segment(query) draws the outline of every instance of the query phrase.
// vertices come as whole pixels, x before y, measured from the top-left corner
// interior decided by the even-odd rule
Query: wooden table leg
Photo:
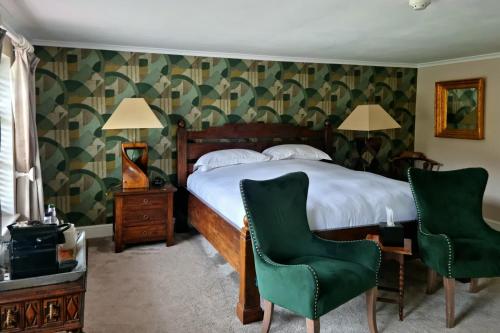
[[[398,299],[399,307],[399,320],[403,322],[404,314],[403,315],[404,308],[404,273],[404,255],[400,254],[399,257],[399,301]]]
[[[398,305],[399,315],[399,320],[403,322],[404,316],[404,293],[405,265],[404,254],[396,253],[385,253],[384,256],[385,259],[393,260],[399,263],[398,285],[397,288],[389,287],[379,286],[379,289],[391,291],[399,293],[397,299],[388,298],[382,297],[378,297],[377,300],[384,302],[394,303]]]

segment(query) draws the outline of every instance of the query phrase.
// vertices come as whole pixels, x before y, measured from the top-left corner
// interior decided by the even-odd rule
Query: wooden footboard
[[[256,283],[256,277],[250,235],[247,227],[242,228],[241,231],[230,223],[226,221],[191,193],[188,200],[188,217],[189,221],[212,245],[219,253],[239,274],[240,279],[239,288],[239,300],[236,307],[236,312],[239,319],[244,324],[262,320],[263,314],[260,304],[260,297]]]

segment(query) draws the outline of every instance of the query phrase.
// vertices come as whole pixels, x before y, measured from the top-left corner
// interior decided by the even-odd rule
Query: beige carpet
[[[144,245],[131,247],[119,254],[114,253],[111,239],[91,240],[89,248],[89,270],[85,314],[85,333],[104,332],[114,333],[139,332],[260,332],[260,323],[242,326],[235,316],[235,306],[237,299],[238,276],[200,235],[177,236],[178,244],[167,249],[163,244]],[[398,322],[396,305],[383,303],[377,303],[377,312],[379,332],[500,332],[500,280],[480,280],[482,290],[476,294],[468,294],[466,284],[458,283],[456,300],[457,324],[455,329],[445,330],[443,288],[430,296],[425,295],[425,270],[417,260],[407,264],[406,317],[403,322]],[[366,320],[364,296],[360,296],[321,318],[321,332],[368,332]],[[276,308],[271,332],[305,332],[305,320],[283,309]],[[386,267],[385,282],[390,283],[388,276],[392,276],[392,267]]]

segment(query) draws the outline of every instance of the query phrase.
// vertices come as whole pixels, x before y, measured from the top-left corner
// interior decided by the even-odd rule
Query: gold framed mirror
[[[484,78],[476,78],[461,80],[436,82],[435,87],[435,137],[441,137],[467,139],[484,139],[484,88],[485,82]]]

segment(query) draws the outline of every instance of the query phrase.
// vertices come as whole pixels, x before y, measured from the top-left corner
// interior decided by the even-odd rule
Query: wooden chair
[[[470,291],[477,292],[477,278],[486,277],[500,277],[500,233],[489,227],[485,222],[482,215],[482,208],[483,198],[488,176],[486,170],[479,168],[471,168],[459,170],[437,172],[421,170],[413,168],[408,171],[408,176],[417,208],[419,223],[418,237],[421,259],[429,269],[427,293],[432,293],[435,289],[437,274],[442,275],[444,284],[446,301],[446,325],[449,329],[454,326],[454,304],[455,280],[471,280]]]
[[[419,168],[424,170],[433,171],[438,171],[443,164],[436,161],[428,158],[424,153],[420,152],[404,151],[396,157],[391,159],[391,177],[401,180],[406,181],[408,180],[407,176],[407,172],[409,168]]]
[[[306,317],[307,333],[319,332],[320,316],[361,294],[366,293],[369,328],[372,333],[377,333],[375,309],[377,293],[377,276],[380,264],[381,252],[376,242],[365,240],[345,242],[323,240],[310,231],[306,213],[306,204],[309,180],[304,172],[295,172],[275,179],[263,181],[241,180],[241,192],[247,216],[254,255],[255,266],[259,291],[264,301],[264,319],[262,332],[269,332],[274,304],[278,305]]]

